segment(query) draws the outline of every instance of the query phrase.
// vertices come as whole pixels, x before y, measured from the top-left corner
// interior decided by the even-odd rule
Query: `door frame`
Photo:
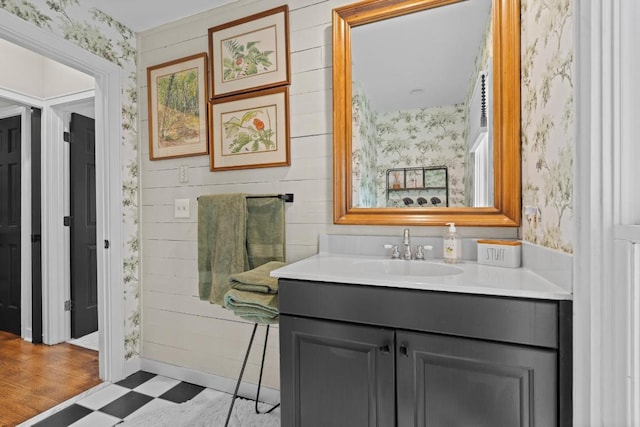
[[[6,40],[94,77],[96,84],[95,108],[96,122],[96,177],[97,242],[110,242],[108,250],[100,243],[97,252],[98,276],[99,371],[103,381],[117,381],[125,377],[122,227],[121,118],[121,68],[101,58],[50,32],[37,27],[4,10],[0,10],[0,37]],[[55,311],[60,308],[61,301],[56,293],[52,291],[51,283],[60,276],[63,264],[61,260],[62,254],[58,247],[63,234],[62,216],[50,215],[59,208],[62,179],[61,172],[49,166],[61,154],[46,142],[47,134],[43,131],[42,170],[42,199],[43,221],[42,225],[43,325],[43,336],[50,344],[62,328],[57,322]],[[51,110],[43,112],[43,129],[52,123]]]

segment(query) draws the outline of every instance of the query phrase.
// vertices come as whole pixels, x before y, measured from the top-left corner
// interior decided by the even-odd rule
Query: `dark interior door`
[[[70,203],[71,289],[72,306],[71,317],[71,334],[73,338],[78,338],[97,330],[98,325],[97,316],[97,301],[96,210],[95,155],[95,129],[94,120],[74,113],[71,118],[70,135]]]
[[[0,120],[0,330],[20,335],[21,321],[20,317],[21,291],[21,240],[20,236],[21,230],[20,222],[21,218],[21,116],[17,116]]]

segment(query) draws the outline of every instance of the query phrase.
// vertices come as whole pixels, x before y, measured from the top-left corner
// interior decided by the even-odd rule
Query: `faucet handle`
[[[428,245],[417,245],[415,257],[416,260],[424,260],[425,258],[424,251],[427,250],[432,250],[433,248],[432,246]]]
[[[384,244],[384,248],[387,249],[392,249],[392,259],[396,259],[400,258],[400,253],[397,244]]]

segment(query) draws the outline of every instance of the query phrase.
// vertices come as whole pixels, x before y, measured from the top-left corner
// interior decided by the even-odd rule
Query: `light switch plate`
[[[190,218],[190,199],[174,199],[174,218]]]

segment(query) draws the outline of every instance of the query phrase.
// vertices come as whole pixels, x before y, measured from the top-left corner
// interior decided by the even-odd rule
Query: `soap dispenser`
[[[445,263],[457,263],[461,261],[461,241],[460,237],[456,231],[455,223],[446,223],[449,227],[448,230],[443,237],[443,251],[444,249],[443,257]]]

